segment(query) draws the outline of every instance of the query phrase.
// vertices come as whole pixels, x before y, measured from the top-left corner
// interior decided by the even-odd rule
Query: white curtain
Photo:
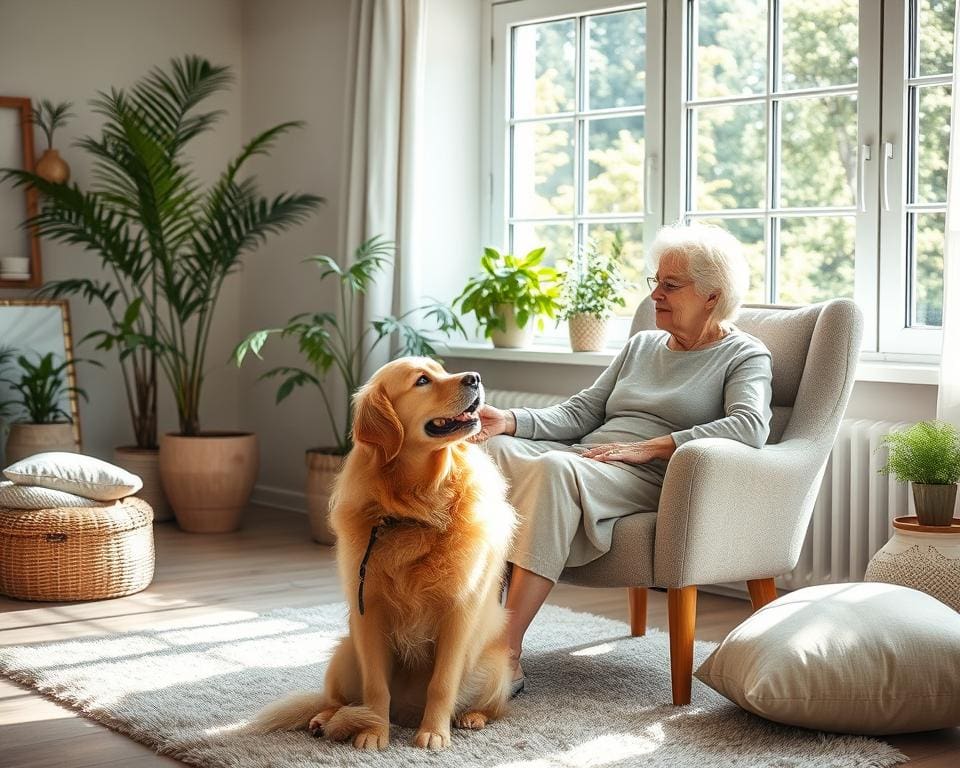
[[[409,309],[419,301],[418,266],[415,260],[418,229],[416,177],[418,148],[417,101],[421,92],[426,0],[354,0],[352,29],[354,72],[351,139],[348,172],[344,251],[351,255],[360,243],[377,234],[397,243],[393,267],[381,273],[373,290],[366,296],[360,321],[365,329],[373,319]],[[371,357],[365,375],[369,375],[390,357],[385,343]]]
[[[944,265],[943,337],[937,410],[938,418],[960,426],[960,81],[958,77],[960,67],[955,66],[952,95],[951,131],[948,170],[948,185]],[[960,22],[955,26],[954,63],[960,62]]]

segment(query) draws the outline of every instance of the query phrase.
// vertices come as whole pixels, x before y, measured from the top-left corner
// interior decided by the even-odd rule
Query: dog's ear
[[[384,463],[388,463],[398,455],[404,438],[404,428],[382,386],[368,385],[361,388],[354,397],[353,439],[355,443],[363,443],[378,447],[382,450]]]

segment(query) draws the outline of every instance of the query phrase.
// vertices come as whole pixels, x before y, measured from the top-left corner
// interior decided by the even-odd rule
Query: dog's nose
[[[474,389],[478,388],[481,380],[479,374],[475,373],[468,373],[463,376],[461,381],[464,386],[469,387]]]

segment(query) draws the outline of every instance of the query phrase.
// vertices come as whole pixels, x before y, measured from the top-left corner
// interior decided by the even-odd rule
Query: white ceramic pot
[[[515,307],[511,305],[497,305],[497,311],[506,321],[506,331],[496,330],[492,332],[491,339],[495,347],[502,348],[521,348],[530,346],[533,340],[535,319],[530,317],[525,327],[519,328],[516,323],[515,316]]]
[[[892,583],[913,588],[931,595],[960,612],[960,518],[954,518],[951,526],[925,526],[918,523],[915,516],[894,519],[894,535],[871,559],[865,575],[865,581]]]
[[[329,524],[329,503],[334,481],[342,468],[345,457],[341,455],[332,453],[324,449],[313,449],[306,452],[307,479],[306,486],[306,499],[312,538],[320,544],[334,545],[336,537]]]

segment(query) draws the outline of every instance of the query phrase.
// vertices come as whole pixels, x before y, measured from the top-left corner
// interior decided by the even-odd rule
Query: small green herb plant
[[[42,130],[47,140],[48,149],[53,148],[53,137],[56,129],[66,124],[68,118],[76,116],[70,110],[73,102],[66,101],[55,105],[49,100],[45,99],[32,109],[31,122]]]
[[[960,431],[952,424],[940,421],[922,421],[902,431],[892,432],[883,438],[882,443],[889,451],[886,465],[879,471],[884,474],[893,474],[899,482],[911,482],[919,484],[948,485],[957,483],[960,478]]]
[[[72,421],[72,415],[62,408],[61,404],[69,393],[75,393],[87,400],[86,393],[80,388],[66,385],[66,373],[72,362],[65,360],[58,362],[53,352],[38,356],[36,362],[10,348],[0,350],[0,382],[10,389],[12,397],[0,402],[0,416],[9,421],[37,424],[47,424]]]
[[[622,235],[617,231],[609,254],[601,250],[595,241],[591,241],[571,260],[564,273],[560,297],[562,319],[569,320],[572,316],[584,314],[603,319],[612,315],[616,307],[625,307],[624,294],[629,286],[622,273],[622,256],[623,246]]]
[[[395,357],[407,355],[435,356],[433,333],[449,334],[456,331],[466,336],[464,328],[450,307],[437,302],[417,307],[397,316],[387,316],[373,321],[360,332],[356,333],[357,297],[367,293],[377,276],[392,261],[395,243],[376,236],[358,246],[351,265],[345,269],[329,256],[312,256],[304,261],[313,263],[319,268],[321,281],[331,276],[339,282],[339,312],[302,313],[291,317],[284,327],[260,330],[252,333],[235,348],[232,358],[239,367],[248,353],[261,357],[260,352],[270,335],[295,338],[310,369],[286,366],[271,369],[259,378],[283,377],[275,400],[278,404],[299,387],[311,384],[319,390],[336,442],[336,454],[345,455],[352,446],[352,398],[363,382],[364,367],[372,351],[396,333],[398,341]],[[331,400],[328,379],[331,369],[336,369],[347,395],[344,405],[338,413]],[[420,316],[434,324],[433,330],[421,330],[415,320]]]
[[[453,302],[463,314],[472,313],[487,339],[497,330],[507,331],[506,320],[501,313],[501,306],[512,305],[517,326],[523,329],[530,321],[536,321],[538,329],[543,330],[543,317],[555,318],[561,307],[559,301],[559,274],[556,269],[542,265],[545,247],[535,248],[522,257],[502,253],[488,246],[481,258],[482,273],[469,279],[463,291]]]

